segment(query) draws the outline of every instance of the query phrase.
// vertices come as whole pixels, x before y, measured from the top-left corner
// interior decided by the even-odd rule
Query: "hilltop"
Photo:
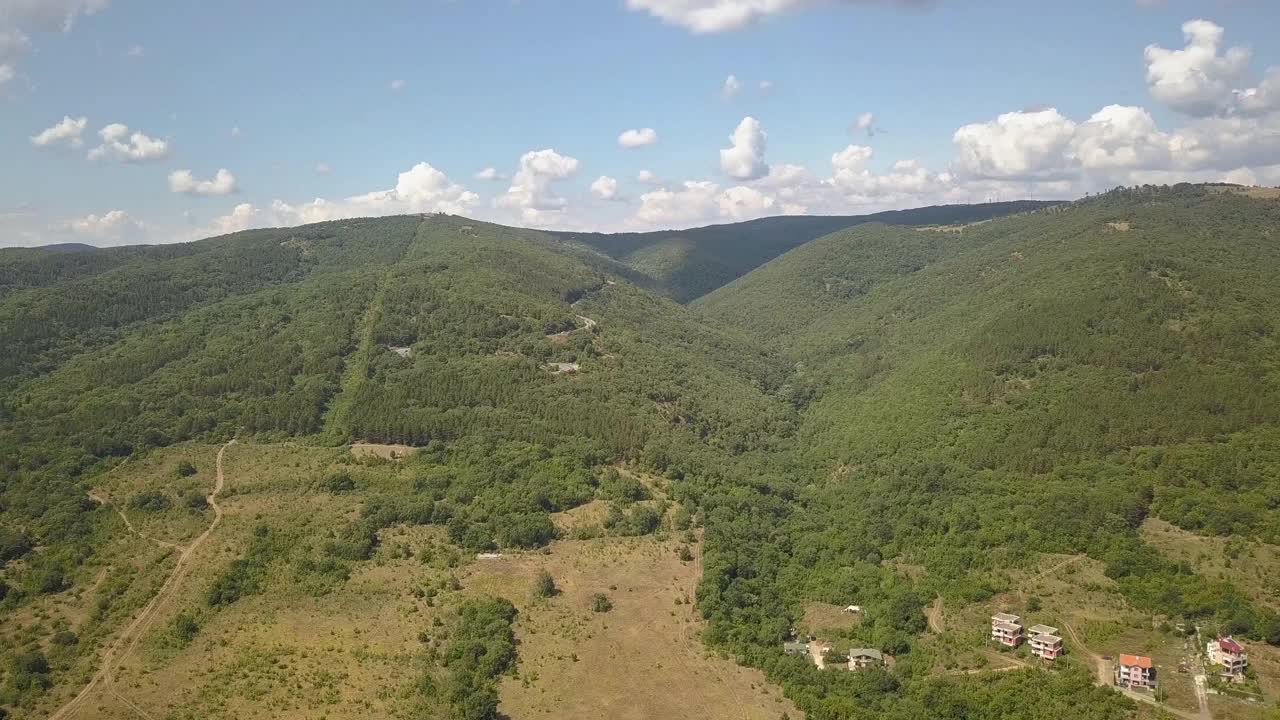
[[[635,233],[556,233],[560,237],[584,243],[650,277],[658,287],[678,302],[686,303],[715,290],[779,255],[819,237],[864,223],[919,226],[967,223],[1053,206],[1058,203],[1048,201],[1016,201],[968,205],[947,205],[852,216],[793,216],[771,217],[743,222],[681,230]]]

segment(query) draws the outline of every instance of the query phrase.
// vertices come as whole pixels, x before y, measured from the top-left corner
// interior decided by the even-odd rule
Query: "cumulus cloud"
[[[248,203],[240,203],[228,214],[214,219],[208,227],[196,232],[197,236],[223,234],[251,228],[287,226],[349,218],[411,213],[441,212],[453,214],[467,214],[479,204],[479,196],[451,180],[442,172],[425,162],[421,162],[399,175],[395,187],[337,200],[317,198],[308,202],[294,204],[278,199],[266,207],[258,207]]]
[[[874,114],[870,112],[863,112],[855,120],[850,131],[854,134],[861,134],[865,133],[868,137],[874,136],[876,129],[875,124],[876,118]]]
[[[65,115],[62,120],[54,125],[30,137],[30,142],[37,147],[50,147],[60,145],[79,149],[83,144],[82,135],[87,126],[87,117],[72,118]]]
[[[168,184],[171,192],[183,194],[198,195],[224,195],[237,191],[236,177],[227,169],[223,168],[218,170],[213,178],[208,180],[199,180],[188,170],[178,170],[171,173],[168,177]]]
[[[1228,112],[1233,105],[1244,74],[1248,67],[1252,56],[1248,48],[1234,46],[1221,53],[1221,46],[1225,31],[1221,26],[1206,20],[1193,20],[1185,23],[1182,27],[1187,46],[1177,50],[1166,49],[1154,44],[1147,47],[1144,54],[1146,62],[1146,77],[1149,90],[1153,98],[1171,108],[1189,115],[1201,117]]]
[[[590,185],[590,191],[596,198],[608,201],[619,200],[618,189],[618,181],[614,178],[606,176],[600,176]]]
[[[776,203],[775,198],[754,188],[743,186],[736,186],[726,190],[718,196],[717,201],[718,208],[721,216],[737,221],[755,218],[771,213]]]
[[[921,7],[933,4],[933,0],[627,0],[626,5],[631,10],[645,12],[669,24],[679,26],[698,34],[713,33],[740,29],[769,16],[814,6],[841,4],[885,4]]]
[[[716,199],[719,187],[716,183],[705,181],[687,181],[675,191],[664,188],[641,194],[640,205],[635,214],[635,218],[643,225],[659,227],[673,227],[706,220],[717,206]]]
[[[650,170],[646,169],[642,169],[637,174],[636,181],[646,184],[662,184],[662,180],[657,174]]]
[[[558,221],[568,201],[550,191],[552,183],[572,176],[579,169],[579,161],[575,158],[563,155],[552,149],[526,152],[521,158],[519,166],[506,193],[496,199],[495,204],[499,207],[515,208],[521,210],[521,218],[526,223],[540,225],[550,224]]]
[[[499,172],[496,168],[489,166],[491,167],[486,167],[474,174],[474,177],[479,180],[486,181],[498,181],[506,179],[504,175]]]
[[[723,83],[721,90],[721,94],[724,98],[729,99],[733,98],[740,94],[743,88],[743,84],[735,75],[730,74]]]
[[[624,148],[636,148],[655,144],[658,140],[657,132],[651,128],[644,128],[642,129],[629,129],[621,133],[618,138],[618,144]]]
[[[1037,112],[1013,112],[1002,114],[993,121],[967,125],[956,131],[952,140],[960,153],[956,163],[965,173],[982,178],[1013,178],[1046,177],[1063,172],[1061,159],[1074,134],[1076,124],[1051,107]]]
[[[769,171],[769,167],[764,158],[767,136],[759,122],[752,117],[745,117],[730,136],[731,147],[720,151],[720,169],[726,176],[739,180],[753,180],[765,176]]]
[[[84,217],[65,221],[54,229],[68,230],[77,234],[100,239],[119,240],[136,234],[142,231],[143,224],[135,220],[122,210],[112,210],[102,215],[91,214]]]
[[[150,137],[139,131],[131,132],[127,125],[114,123],[102,128],[99,133],[103,143],[90,151],[88,157],[92,160],[117,160],[131,163],[158,160],[167,156],[169,149],[167,141]]]

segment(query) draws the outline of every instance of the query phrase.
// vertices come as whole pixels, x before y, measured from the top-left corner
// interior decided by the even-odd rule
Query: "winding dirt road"
[[[208,538],[221,522],[224,513],[216,500],[225,484],[223,462],[225,450],[237,441],[233,438],[220,448],[216,458],[216,486],[206,498],[215,516],[207,529],[187,546],[181,546],[147,537],[136,530],[123,512],[116,508],[129,530],[138,536],[165,547],[178,550],[179,554],[173,569],[159,590],[133,620],[105,651],[99,670],[78,694],[50,716],[49,720],[63,720],[83,706],[98,686],[105,687],[113,696],[146,720],[152,720],[152,716],[120,693],[115,684],[115,670],[134,649],[153,621],[157,610],[173,593],[190,569],[190,561],[194,553]],[[90,497],[103,504],[105,499],[91,493]]]

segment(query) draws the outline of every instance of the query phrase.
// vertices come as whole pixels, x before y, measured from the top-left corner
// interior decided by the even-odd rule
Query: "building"
[[[809,643],[800,641],[787,641],[783,643],[783,649],[786,654],[793,655],[799,655],[808,656],[809,652]]]
[[[1006,613],[998,613],[992,617],[991,634],[992,640],[1010,648],[1016,648],[1022,644],[1024,637],[1023,628],[1020,621],[1020,617]]]
[[[1153,689],[1156,685],[1156,673],[1151,657],[1128,655],[1121,654],[1118,659],[1115,672],[1115,684],[1120,687],[1135,689]]]
[[[848,667],[850,671],[855,671],[883,665],[884,661],[882,653],[877,650],[865,648],[851,648],[848,653]]]
[[[1229,636],[1211,641],[1207,645],[1207,652],[1210,663],[1222,667],[1222,675],[1234,678],[1243,677],[1248,665],[1248,657],[1239,643]]]
[[[1058,629],[1047,625],[1036,625],[1028,629],[1030,647],[1033,655],[1046,660],[1054,660],[1063,654],[1063,640],[1058,634]]]

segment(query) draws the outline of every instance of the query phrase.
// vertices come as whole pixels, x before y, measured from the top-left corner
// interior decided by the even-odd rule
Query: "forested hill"
[[[739,277],[777,256],[821,236],[863,223],[876,222],[897,225],[943,225],[972,222],[1052,206],[1053,202],[1015,201],[997,203],[937,206],[856,216],[784,216],[683,230],[640,233],[557,233],[561,237],[585,243],[650,277],[669,295],[679,302],[689,302]]]

